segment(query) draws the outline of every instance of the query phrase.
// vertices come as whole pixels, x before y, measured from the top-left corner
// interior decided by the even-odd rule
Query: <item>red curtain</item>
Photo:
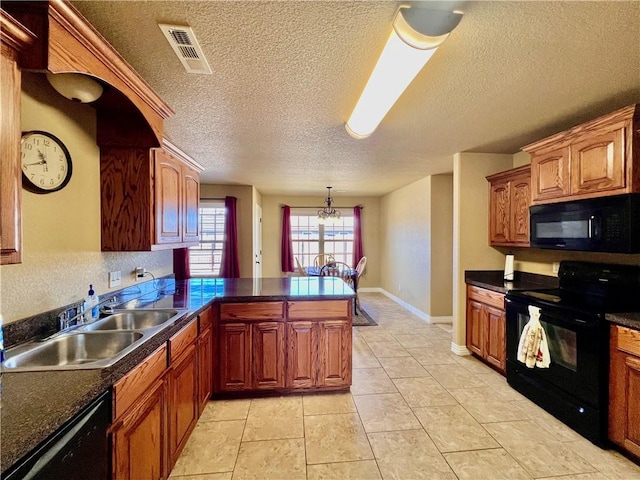
[[[356,206],[353,211],[354,219],[354,227],[353,264],[353,268],[355,268],[360,259],[364,256],[363,244],[362,239],[361,214],[362,206]]]
[[[240,278],[240,273],[238,251],[237,222],[236,203],[238,198],[227,196],[225,199],[226,216],[225,221],[225,236],[222,255],[222,261],[220,277],[225,278]]]
[[[290,212],[290,207],[285,205],[283,209],[282,229],[281,250],[281,264],[282,272],[295,272],[294,264],[293,247],[291,235]]]
[[[175,279],[178,280],[185,280],[191,277],[190,273],[189,256],[189,249],[185,247],[186,248],[178,248],[173,250],[173,264]]]

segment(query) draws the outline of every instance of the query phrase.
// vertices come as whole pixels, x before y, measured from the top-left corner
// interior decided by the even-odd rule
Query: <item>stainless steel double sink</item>
[[[132,351],[158,331],[168,326],[185,314],[187,310],[173,309],[137,309],[135,310],[117,310],[112,314],[89,324],[80,325],[68,332],[55,335],[43,341],[31,342],[7,351],[7,358],[3,365],[3,371],[32,371],[90,369],[104,368],[112,365]]]

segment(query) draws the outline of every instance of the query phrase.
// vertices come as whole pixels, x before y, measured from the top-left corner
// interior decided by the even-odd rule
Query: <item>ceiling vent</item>
[[[188,73],[207,74],[211,74],[212,72],[206,59],[200,47],[191,27],[165,24],[158,24],[172,48]]]

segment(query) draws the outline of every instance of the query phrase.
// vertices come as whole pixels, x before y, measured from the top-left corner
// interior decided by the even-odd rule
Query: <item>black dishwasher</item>
[[[95,480],[106,479],[110,477],[110,451],[107,432],[111,419],[111,391],[109,390],[102,394],[37,447],[19,461],[3,475],[3,480]]]

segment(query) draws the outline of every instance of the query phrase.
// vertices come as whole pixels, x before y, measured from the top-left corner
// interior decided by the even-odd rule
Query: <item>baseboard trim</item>
[[[433,323],[430,316],[424,312],[420,310],[396,296],[381,288],[380,287],[379,291],[392,300],[427,323]]]
[[[451,351],[455,354],[461,356],[467,356],[471,355],[471,353],[467,348],[465,345],[459,345],[453,342],[451,344]]]
[[[364,287],[362,288],[358,288],[358,292],[380,293],[386,296],[427,323],[432,324],[453,324],[453,316],[435,316],[433,317],[420,310],[380,287]]]
[[[430,323],[439,324],[453,324],[453,316],[437,316],[433,317],[430,317]]]
[[[384,293],[384,291],[382,288],[378,287],[359,287],[358,290],[358,292],[374,293]]]

